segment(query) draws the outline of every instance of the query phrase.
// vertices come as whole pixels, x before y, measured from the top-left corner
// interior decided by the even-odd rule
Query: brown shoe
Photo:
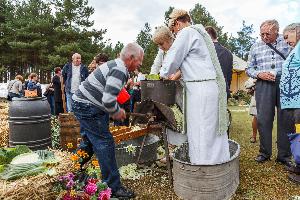
[[[288,178],[292,181],[298,184],[300,184],[300,175],[292,174],[288,174]]]

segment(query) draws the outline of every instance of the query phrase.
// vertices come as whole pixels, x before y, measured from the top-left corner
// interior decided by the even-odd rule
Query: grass
[[[232,122],[230,132],[230,138],[239,143],[241,147],[240,162],[240,184],[232,200],[286,200],[293,199],[294,196],[300,196],[300,186],[288,180],[287,174],[282,165],[275,163],[277,153],[276,148],[276,131],[273,131],[273,155],[271,161],[261,164],[256,163],[254,159],[258,153],[259,149],[259,142],[255,143],[250,143],[250,137],[252,132],[251,123],[252,118],[248,115],[247,107],[232,106],[230,108],[232,115]],[[151,199],[155,200],[162,199],[179,199],[174,193],[172,189],[165,180],[160,178],[167,175],[155,173],[150,176],[145,177],[137,181],[126,181],[125,184],[134,189],[138,195],[137,199]],[[274,130],[276,130],[276,126],[274,123]]]
[[[261,164],[256,163],[254,159],[258,153],[259,149],[259,142],[255,143],[250,143],[249,139],[252,133],[251,124],[252,117],[246,112],[237,112],[234,110],[245,109],[245,107],[231,107],[233,120],[232,122],[230,138],[238,142],[241,146],[240,163],[240,185],[233,199],[238,200],[250,199],[283,200],[290,199],[294,196],[300,195],[300,186],[288,180],[287,173],[282,165],[276,163],[275,161],[277,153],[276,138],[276,123],[274,123],[273,134],[273,155],[271,161]]]

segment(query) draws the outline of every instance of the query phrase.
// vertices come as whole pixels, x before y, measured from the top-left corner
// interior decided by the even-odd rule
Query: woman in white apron
[[[160,74],[164,78],[176,72],[179,68],[186,86],[185,90],[186,96],[186,108],[185,112],[186,130],[188,136],[190,163],[200,165],[207,165],[220,163],[228,161],[230,157],[228,138],[226,133],[227,129],[227,113],[225,81],[217,57],[212,41],[202,25],[190,26],[190,17],[186,11],[174,9],[170,16],[171,31],[177,34],[176,38],[164,59]]]

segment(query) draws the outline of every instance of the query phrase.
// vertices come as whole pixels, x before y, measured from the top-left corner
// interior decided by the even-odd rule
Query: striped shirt
[[[82,82],[78,89],[72,97],[74,101],[85,103],[91,103],[112,115],[119,112],[120,108],[116,100],[119,93],[122,88],[123,88],[129,77],[129,74],[125,65],[123,61],[119,59],[112,60],[99,66],[90,74],[86,80]]]
[[[247,75],[253,78],[257,78],[257,75],[261,72],[266,72],[275,71],[275,73],[279,76],[281,75],[282,69],[282,65],[284,61],[282,57],[279,55],[262,41],[258,41],[260,42],[257,42],[251,47],[248,60],[248,66],[246,70]],[[288,56],[290,49],[288,45],[284,40],[282,36],[278,36],[276,40],[272,45],[280,52],[286,57]]]

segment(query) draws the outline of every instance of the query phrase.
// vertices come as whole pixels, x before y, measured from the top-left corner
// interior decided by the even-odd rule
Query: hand
[[[268,81],[275,81],[275,77],[276,79],[275,75],[269,72],[262,72],[260,73],[256,76],[260,79]]]
[[[120,111],[112,116],[113,119],[115,120],[122,121],[126,118],[126,114],[124,109],[120,109]]]
[[[171,74],[168,78],[170,80],[175,80],[176,76],[175,78],[175,74]]]

